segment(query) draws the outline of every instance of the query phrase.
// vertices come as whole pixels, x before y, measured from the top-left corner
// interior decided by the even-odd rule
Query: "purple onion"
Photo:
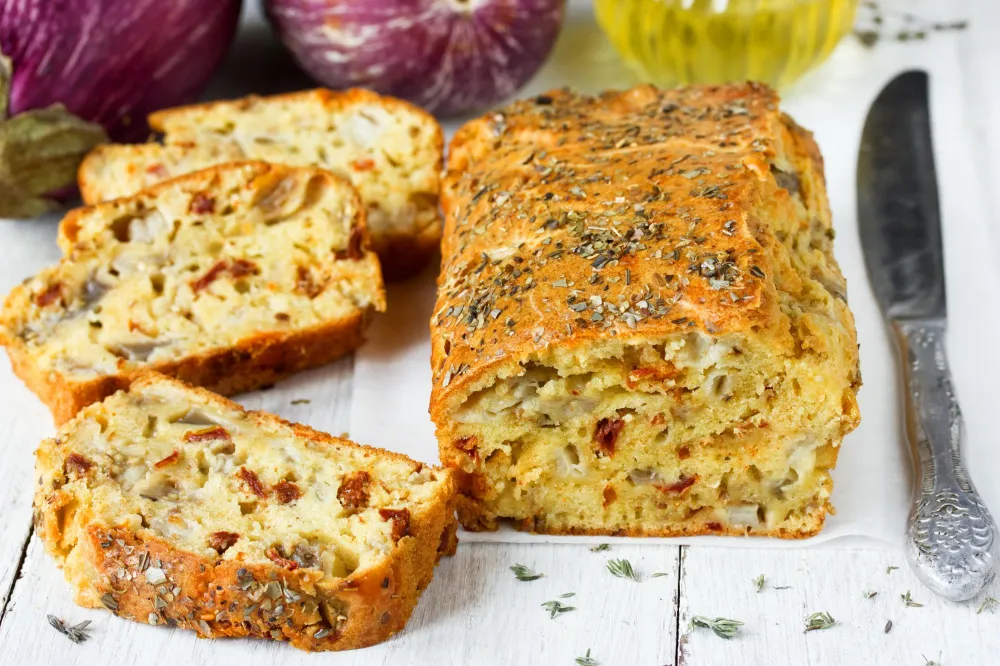
[[[234,35],[242,0],[1,0],[0,5],[0,52],[14,61],[9,114],[61,103],[80,118],[103,125],[113,140],[141,139],[148,131],[145,119],[150,111],[194,101],[226,53]]]
[[[563,17],[565,0],[265,0],[266,10],[281,39],[309,75],[332,88],[364,87],[409,100],[443,116],[484,108],[501,101],[520,89],[542,65],[554,45]]]

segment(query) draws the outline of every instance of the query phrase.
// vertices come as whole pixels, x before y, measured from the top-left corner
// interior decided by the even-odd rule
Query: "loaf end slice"
[[[384,290],[377,258],[369,249],[363,209],[353,187],[346,180],[322,170],[257,163],[225,164],[157,185],[135,196],[71,211],[59,226],[69,255],[12,290],[0,315],[0,339],[7,348],[15,371],[51,409],[57,422],[65,421],[82,407],[126,386],[137,372],[151,368],[227,395],[266,386],[295,372],[331,362],[359,347],[372,312],[384,310]]]
[[[102,145],[85,158],[79,170],[79,182],[85,203],[93,203],[128,195],[165,179],[223,162],[249,158],[299,166],[319,166],[346,177],[357,187],[365,205],[374,248],[389,279],[403,278],[422,270],[438,249],[441,230],[438,201],[443,154],[443,134],[435,119],[424,111],[405,102],[360,89],[337,92],[321,89],[297,93],[215,102],[169,109],[150,115],[151,126],[164,134],[164,144]]]
[[[432,579],[435,562],[454,545],[454,483],[450,473],[384,450],[361,446],[261,412],[252,412],[209,392],[150,372],[135,380],[130,389],[84,409],[36,453],[35,531],[63,570],[79,605],[106,608],[120,617],[154,625],[176,626],[196,631],[200,637],[251,637],[283,641],[307,651],[352,649],[381,642],[404,627],[420,595]]]

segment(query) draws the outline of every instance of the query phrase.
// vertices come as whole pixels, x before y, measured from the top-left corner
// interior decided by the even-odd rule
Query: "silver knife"
[[[897,76],[882,90],[869,111],[863,132],[857,170],[858,222],[868,275],[883,315],[898,344],[903,374],[906,432],[917,472],[905,546],[907,558],[920,580],[934,592],[953,601],[971,599],[993,579],[999,555],[996,525],[969,477],[961,459],[962,419],[945,352],[946,300],[940,217],[930,130],[928,76],[923,71],[908,71]]]

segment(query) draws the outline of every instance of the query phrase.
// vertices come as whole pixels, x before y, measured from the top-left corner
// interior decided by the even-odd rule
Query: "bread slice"
[[[446,216],[442,272],[432,324],[433,414],[443,462],[461,473],[460,519],[470,529],[494,529],[504,518],[527,530],[550,533],[645,535],[746,534],[798,538],[818,533],[831,509],[832,473],[843,437],[860,422],[856,396],[860,383],[856,335],[843,278],[833,256],[831,220],[819,151],[811,136],[779,111],[777,94],[763,85],[743,84],[660,90],[647,86],[593,97],[558,91],[516,103],[464,126],[452,142],[442,200]]]
[[[222,165],[160,184],[135,196],[72,211],[62,220],[60,233],[67,243],[68,256],[12,290],[0,315],[0,341],[6,346],[16,373],[50,407],[57,422],[66,421],[82,407],[122,388],[142,369],[154,369],[227,395],[254,389],[301,370],[328,363],[358,347],[372,310],[384,310],[384,291],[377,258],[369,249],[363,209],[350,183],[321,169],[279,166],[259,162]]]
[[[161,180],[223,162],[250,159],[301,166],[316,165],[346,177],[357,187],[364,203],[373,244],[388,279],[404,278],[421,270],[437,250],[441,234],[438,198],[443,156],[443,133],[432,116],[408,103],[360,89],[337,92],[321,89],[297,93],[201,104],[159,111],[150,116],[151,127],[164,134],[164,144],[102,145],[85,159],[79,170],[80,189],[87,204],[129,195]]]
[[[246,636],[284,641],[304,650],[339,650],[367,646],[383,640],[404,627],[423,589],[430,583],[437,558],[455,549],[454,484],[449,471],[426,466],[395,453],[359,445],[259,412],[249,412],[221,397],[150,372],[137,379],[130,388],[86,408],[37,450],[35,524],[46,549],[60,564],[80,606],[106,608],[128,620],[193,629],[201,637]]]

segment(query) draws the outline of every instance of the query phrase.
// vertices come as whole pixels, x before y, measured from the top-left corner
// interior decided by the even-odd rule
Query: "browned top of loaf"
[[[576,346],[592,339],[611,336],[656,338],[693,327],[717,335],[769,323],[779,316],[772,269],[774,240],[765,228],[775,208],[763,209],[776,187],[771,170],[786,132],[774,90],[753,83],[660,91],[648,86],[591,97],[560,90],[517,102],[465,125],[452,141],[442,201],[446,218],[437,304],[432,318],[434,397],[472,381],[487,367],[550,345]]]

